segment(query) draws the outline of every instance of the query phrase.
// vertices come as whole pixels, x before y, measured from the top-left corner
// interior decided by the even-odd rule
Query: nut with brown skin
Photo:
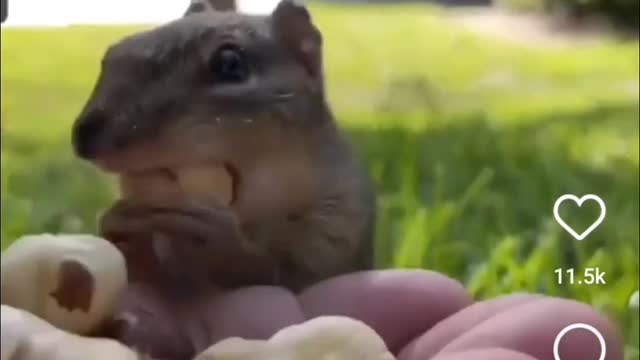
[[[114,312],[119,296],[126,290],[127,282],[125,260],[121,253],[108,241],[91,235],[61,235],[41,234],[21,237],[14,242],[3,252],[1,262],[1,295],[3,304],[26,310],[63,330],[83,335],[92,333]]]

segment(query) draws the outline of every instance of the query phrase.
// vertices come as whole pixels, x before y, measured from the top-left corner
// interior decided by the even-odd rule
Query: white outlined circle
[[[580,323],[576,323],[566,327],[556,336],[553,347],[554,359],[557,360],[561,360],[559,353],[559,345],[562,338],[569,332],[576,329],[583,329],[588,331],[595,335],[598,340],[600,344],[601,354],[600,352],[599,360],[604,360],[606,355],[606,344],[604,338],[600,332],[592,326],[586,324]]]

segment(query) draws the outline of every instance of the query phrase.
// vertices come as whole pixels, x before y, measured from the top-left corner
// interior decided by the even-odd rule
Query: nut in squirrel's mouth
[[[121,193],[124,198],[134,200],[143,204],[155,207],[175,207],[193,201],[214,202],[224,206],[232,205],[237,195],[238,178],[237,173],[228,163],[212,164],[186,165],[168,167],[148,168],[141,170],[119,171]]]

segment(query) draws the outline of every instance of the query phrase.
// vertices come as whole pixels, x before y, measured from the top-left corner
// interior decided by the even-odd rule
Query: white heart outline
[[[553,211],[556,221],[568,232],[576,239],[579,241],[583,240],[587,236],[601,224],[606,215],[606,207],[604,201],[596,195],[592,194],[585,195],[580,198],[572,194],[565,194],[558,198],[555,203]],[[571,200],[576,203],[580,207],[587,200],[595,200],[599,205],[601,210],[600,215],[594,223],[582,233],[578,234],[567,224],[563,221],[559,214],[559,207],[564,200]]]

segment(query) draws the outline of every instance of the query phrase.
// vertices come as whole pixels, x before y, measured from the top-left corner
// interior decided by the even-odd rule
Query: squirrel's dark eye
[[[250,69],[246,58],[242,51],[234,46],[228,45],[219,48],[213,55],[209,63],[210,70],[212,73],[216,81],[225,82],[241,82],[246,80],[249,76]]]

